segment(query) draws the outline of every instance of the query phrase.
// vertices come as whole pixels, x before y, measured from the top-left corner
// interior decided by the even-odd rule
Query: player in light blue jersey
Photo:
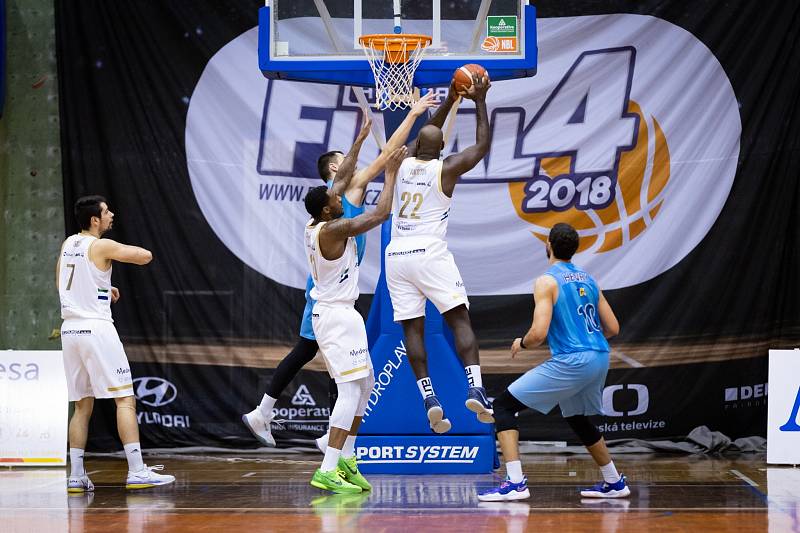
[[[515,339],[510,352],[514,358],[520,350],[540,345],[547,339],[553,358],[530,370],[512,383],[493,403],[497,435],[506,464],[507,478],[500,486],[480,493],[477,498],[482,501],[507,501],[525,499],[530,496],[519,457],[517,413],[529,407],[546,415],[558,404],[563,416],[600,467],[604,480],[593,487],[580,490],[581,496],[589,498],[621,498],[631,494],[624,477],[618,473],[601,434],[587,417],[602,414],[602,393],[609,365],[609,346],[606,339],[619,333],[619,322],[592,276],[571,262],[571,258],[578,249],[579,237],[575,229],[568,224],[558,223],[551,230],[546,247],[550,268],[535,281],[534,292],[535,307],[531,329],[521,338]]]
[[[319,175],[329,188],[336,188],[342,202],[344,218],[354,218],[364,212],[364,199],[367,185],[382,172],[389,154],[395,149],[404,145],[416,119],[439,102],[432,91],[419,100],[411,109],[405,119],[384,146],[379,156],[364,169],[356,169],[360,150],[371,129],[371,121],[365,116],[363,125],[352,147],[346,156],[340,150],[323,153],[316,162]],[[318,345],[312,328],[311,311],[315,302],[309,295],[314,283],[309,275],[306,287],[306,304],[304,309],[298,341],[294,347],[279,364],[274,373],[260,404],[253,411],[242,415],[242,421],[258,441],[267,446],[275,447],[275,440],[271,433],[271,424],[273,416],[273,408],[278,398],[300,370],[314,358],[318,350]],[[366,235],[356,236],[357,258],[360,264],[365,251]],[[324,450],[327,442],[323,440],[317,443]]]

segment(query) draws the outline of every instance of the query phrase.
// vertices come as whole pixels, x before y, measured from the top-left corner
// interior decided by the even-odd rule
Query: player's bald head
[[[434,156],[438,156],[443,147],[443,133],[441,129],[434,125],[425,125],[420,131],[418,135],[418,153]]]

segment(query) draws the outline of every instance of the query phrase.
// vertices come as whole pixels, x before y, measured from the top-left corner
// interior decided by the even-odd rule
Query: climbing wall
[[[0,210],[2,217],[0,228],[0,349],[60,349],[60,343],[52,331],[60,325],[58,297],[55,287],[55,263],[64,234],[58,95],[53,1],[44,0],[5,0],[7,54],[6,100],[0,124]]]

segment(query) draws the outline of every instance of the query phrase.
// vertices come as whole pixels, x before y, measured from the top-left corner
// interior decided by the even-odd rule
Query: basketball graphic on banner
[[[596,210],[583,210],[576,206],[564,211],[526,212],[523,208],[531,183],[509,183],[509,192],[518,216],[532,225],[532,233],[543,242],[547,241],[549,230],[555,223],[564,222],[576,227],[581,238],[578,253],[589,250],[600,253],[615,249],[639,236],[650,226],[657,215],[664,199],[663,192],[670,178],[670,160],[668,143],[658,122],[652,115],[648,120],[637,103],[631,100],[628,111],[639,117],[639,128],[634,149],[621,153],[617,183],[613,193],[614,201],[607,207]],[[551,183],[550,190],[555,190],[553,185],[562,177],[569,174],[570,156],[542,158],[540,175]]]

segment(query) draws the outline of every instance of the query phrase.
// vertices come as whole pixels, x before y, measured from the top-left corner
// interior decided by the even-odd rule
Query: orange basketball
[[[472,85],[472,79],[473,75],[480,77],[484,77],[488,80],[488,73],[485,68],[478,64],[466,64],[457,69],[454,73],[453,78],[455,88],[458,94],[465,94]]]

